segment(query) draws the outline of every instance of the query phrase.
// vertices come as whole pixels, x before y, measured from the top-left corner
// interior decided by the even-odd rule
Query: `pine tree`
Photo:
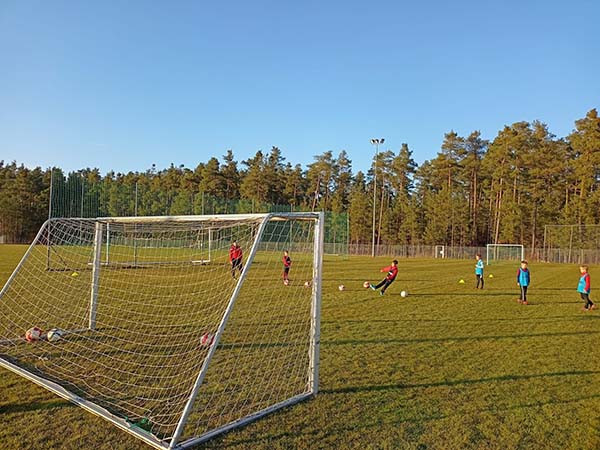
[[[368,243],[370,239],[371,224],[369,218],[368,211],[370,211],[370,205],[369,196],[366,189],[365,175],[360,171],[356,174],[350,196],[349,209],[350,231],[350,242],[355,244]]]
[[[240,188],[240,193],[242,197],[251,200],[256,207],[263,203],[267,200],[268,192],[268,186],[264,183],[265,160],[262,151],[258,151],[253,158],[251,158],[242,162],[247,168],[242,180]]]
[[[598,205],[599,207],[598,182],[600,178],[600,118],[595,108],[586,113],[586,117],[575,122],[576,129],[567,137],[573,149],[575,158],[573,166],[576,183],[576,196],[573,200],[577,223],[598,223]]]
[[[240,174],[234,156],[233,152],[230,148],[223,157],[224,164],[221,165],[220,170],[220,175],[222,182],[224,199],[226,204],[225,208],[226,212],[232,212],[229,207],[228,204],[231,200],[239,198],[240,192]]]
[[[334,213],[341,213],[347,210],[349,205],[349,200],[351,192],[352,182],[352,163],[347,154],[343,149],[339,154],[335,162],[335,170],[333,184],[333,191],[331,209]]]

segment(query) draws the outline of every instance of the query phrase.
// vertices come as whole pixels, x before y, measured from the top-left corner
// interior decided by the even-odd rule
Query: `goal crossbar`
[[[294,212],[284,213],[266,213],[244,214],[203,215],[162,216],[146,216],[124,217],[101,217],[94,219],[81,219],[84,220],[92,220],[110,223],[150,223],[173,222],[226,222],[252,220],[271,220],[275,221],[292,219],[297,220],[315,220],[319,219],[321,213],[317,212]]]

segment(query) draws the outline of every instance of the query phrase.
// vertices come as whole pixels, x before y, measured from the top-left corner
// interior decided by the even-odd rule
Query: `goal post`
[[[102,417],[154,447],[164,449],[187,448],[318,393],[319,366],[320,316],[324,213],[273,213],[246,215],[48,219],[0,293],[0,365],[36,383]],[[211,264],[190,264],[190,248],[197,247],[199,230],[206,230],[211,250]],[[26,342],[25,331],[32,327],[62,330],[62,338]],[[288,284],[282,281],[282,250],[288,250],[293,261]],[[229,248],[234,240],[242,247],[241,265],[229,264]],[[135,249],[138,237],[154,244]],[[127,264],[136,251],[139,265]]]
[[[436,260],[438,258],[444,259],[446,256],[445,249],[445,245],[436,245],[435,248],[435,256]]]
[[[519,244],[486,244],[486,265],[490,265],[495,261],[503,260],[520,261],[525,259],[525,250],[523,245]]]

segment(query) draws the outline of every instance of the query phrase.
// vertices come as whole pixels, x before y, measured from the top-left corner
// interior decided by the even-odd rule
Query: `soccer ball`
[[[343,291],[345,290],[345,286],[343,284],[338,286],[339,291]]]
[[[64,335],[65,334],[63,330],[55,328],[54,328],[50,330],[49,330],[46,335],[46,339],[50,342],[55,342],[61,340]]]
[[[401,291],[400,296],[403,297],[407,297],[408,293],[405,291]]]
[[[363,283],[363,287],[367,289],[370,287],[370,282],[366,281]]]
[[[201,337],[200,342],[202,346],[210,346],[213,344],[214,340],[214,335],[211,333],[204,333]]]
[[[310,281],[306,281],[304,284],[305,289],[306,288],[309,288],[311,285]]]
[[[289,285],[289,281],[288,279],[284,279],[283,282],[284,285],[287,286]]]
[[[27,342],[32,342],[40,340],[42,336],[43,332],[40,328],[36,327],[31,327],[33,328],[28,329],[25,334],[25,338]]]

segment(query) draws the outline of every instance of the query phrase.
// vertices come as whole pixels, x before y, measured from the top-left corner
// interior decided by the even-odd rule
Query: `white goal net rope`
[[[192,404],[179,442],[185,442],[299,395],[311,392],[311,338],[314,332],[315,220],[270,217],[189,221],[124,222],[96,219],[51,219],[45,225],[0,295],[0,360],[60,386],[151,435],[168,445],[176,432],[187,404]],[[57,328],[66,332],[61,339],[26,342],[24,333],[33,326],[46,331]],[[232,269],[229,252],[232,242],[236,240],[242,251],[241,265]],[[236,289],[238,294],[217,345],[213,341]],[[283,251],[288,249],[292,262],[287,286],[283,281]],[[194,402],[189,399],[205,362],[208,366]],[[246,270],[244,282],[237,284],[254,245],[257,253]],[[94,295],[94,276],[98,284]]]

